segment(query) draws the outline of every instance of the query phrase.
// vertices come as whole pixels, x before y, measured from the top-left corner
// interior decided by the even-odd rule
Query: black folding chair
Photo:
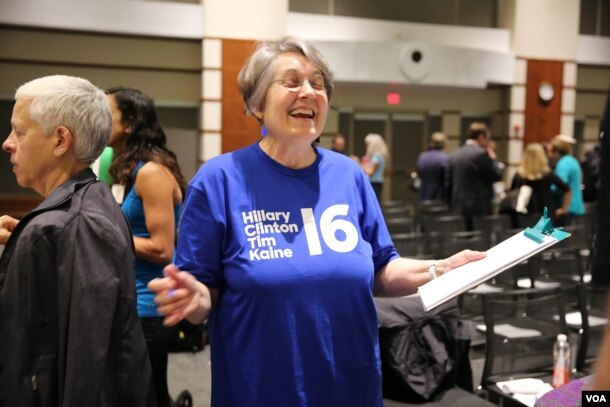
[[[427,252],[427,246],[424,234],[417,232],[413,232],[409,233],[404,233],[392,234],[392,240],[397,251],[402,257],[424,259],[431,259],[435,257],[432,254]]]
[[[608,323],[607,304],[609,292],[607,287],[588,284],[578,284],[578,309],[580,312],[580,318],[568,318],[567,321],[569,327],[579,334],[579,341],[577,351],[575,366],[576,371],[584,375],[593,374],[593,364],[596,360],[600,350],[605,328]],[[578,319],[581,319],[581,325],[578,324]]]
[[[409,233],[413,232],[414,223],[412,219],[408,217],[402,218],[394,218],[386,219],[385,222],[390,234],[394,235],[395,234]]]
[[[505,230],[511,229],[511,219],[509,215],[505,214],[495,214],[493,215],[477,216],[473,218],[473,222],[474,230],[481,230],[487,242],[487,246],[491,247],[499,243],[499,233]]]
[[[492,402],[505,406],[525,406],[521,402],[498,387],[497,382],[505,380],[532,377],[541,379],[547,383],[551,383],[553,363],[553,346],[559,333],[568,334],[568,329],[566,324],[562,289],[558,287],[549,289],[533,288],[482,294],[486,341],[486,355],[481,382],[481,391],[485,393]]]
[[[442,257],[443,251],[442,238],[448,234],[456,232],[466,231],[465,219],[460,215],[429,215],[429,214],[423,217],[421,226],[424,234],[425,234],[428,246],[427,251],[438,257]]]
[[[388,208],[382,208],[382,212],[385,220],[394,219],[401,219],[408,218],[411,216],[409,208],[405,207],[392,207]]]

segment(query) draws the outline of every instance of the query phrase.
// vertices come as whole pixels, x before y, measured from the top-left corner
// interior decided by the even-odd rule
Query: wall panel
[[[229,152],[248,145],[256,141],[260,136],[260,127],[256,119],[253,117],[246,116],[243,99],[237,87],[237,75],[245,62],[254,49],[254,41],[244,40],[223,39],[222,44],[222,152]]]
[[[563,62],[542,60],[528,60],[526,91],[524,142],[524,146],[531,142],[542,142],[547,141],[560,132],[563,80]],[[544,102],[539,98],[538,93],[539,85],[544,82],[552,84],[554,91],[554,96],[550,102]]]

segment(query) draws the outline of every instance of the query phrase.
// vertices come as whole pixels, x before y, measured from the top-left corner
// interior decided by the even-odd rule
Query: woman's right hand
[[[155,300],[159,313],[165,316],[163,325],[172,326],[185,319],[194,324],[202,323],[207,317],[211,308],[210,292],[206,287],[195,279],[194,276],[187,272],[179,270],[173,263],[164,268],[164,278],[158,278],[151,280],[148,284],[148,288],[155,293]]]

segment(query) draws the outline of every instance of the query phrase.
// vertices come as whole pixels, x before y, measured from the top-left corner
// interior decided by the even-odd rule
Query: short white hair
[[[374,133],[370,133],[366,135],[364,140],[366,145],[366,155],[371,156],[375,154],[380,154],[387,158],[388,158],[388,148],[386,143],[382,136],[378,134]]]
[[[61,125],[70,129],[74,138],[74,149],[78,162],[89,163],[94,161],[108,144],[112,126],[112,116],[109,103],[103,90],[98,88],[86,79],[62,75],[53,75],[39,78],[26,83],[19,87],[15,94],[15,100],[31,100],[29,114],[41,127],[45,135],[49,135],[56,127]]]

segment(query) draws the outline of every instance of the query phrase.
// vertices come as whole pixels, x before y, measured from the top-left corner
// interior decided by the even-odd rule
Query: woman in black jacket
[[[559,178],[550,168],[543,146],[538,143],[530,143],[526,147],[523,153],[522,161],[517,172],[513,178],[511,185],[511,190],[515,190],[524,185],[528,186],[532,188],[532,193],[527,206],[527,213],[542,213],[545,207],[548,207],[548,212],[554,221],[564,216],[567,212],[571,197],[571,191],[568,185]],[[557,189],[563,192],[562,203],[560,207],[557,206],[553,197],[553,191]]]

